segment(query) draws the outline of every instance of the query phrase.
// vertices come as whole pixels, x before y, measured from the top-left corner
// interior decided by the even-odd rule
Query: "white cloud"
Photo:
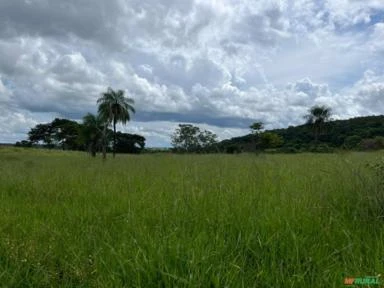
[[[0,125],[0,135],[3,135],[0,143],[12,143],[25,138],[26,133],[28,132],[31,127],[35,126],[38,122],[34,119],[32,117],[27,111],[17,111],[6,109],[0,107],[0,123],[3,123],[3,125]]]
[[[364,73],[364,77],[353,85],[352,89],[348,89],[345,94],[349,93],[350,96],[347,98],[352,105],[357,110],[359,115],[370,114],[382,114],[384,110],[384,75],[378,75],[369,70]]]

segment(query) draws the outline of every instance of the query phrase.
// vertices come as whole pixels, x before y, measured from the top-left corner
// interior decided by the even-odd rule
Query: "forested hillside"
[[[277,129],[266,131],[258,135],[251,134],[222,141],[218,145],[219,150],[231,153],[245,151],[252,151],[260,149],[276,148],[282,151],[290,152],[309,151],[327,152],[337,148],[343,149],[364,150],[372,150],[384,148],[384,116],[375,116],[359,117],[346,120],[338,120],[325,123],[316,143],[312,124],[307,124],[294,127],[291,126],[285,129]],[[278,147],[258,146],[259,138],[266,133],[280,136],[283,140],[283,144]]]

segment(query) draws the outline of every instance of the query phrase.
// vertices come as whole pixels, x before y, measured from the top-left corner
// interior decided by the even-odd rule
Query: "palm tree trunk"
[[[321,130],[321,128],[319,124],[316,128],[316,134],[315,139],[316,147],[319,143],[319,138]]]
[[[116,119],[114,116],[113,124],[114,128],[113,126],[114,131],[113,146],[113,158],[115,158],[116,148]]]
[[[96,157],[96,148],[93,142],[89,144],[89,152],[92,157]]]
[[[107,159],[106,158],[106,127],[108,126],[104,125],[103,131],[102,148],[103,160]]]

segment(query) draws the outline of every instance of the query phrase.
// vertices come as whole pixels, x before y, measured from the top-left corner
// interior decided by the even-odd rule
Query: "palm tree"
[[[106,126],[104,122],[101,118],[90,113],[87,114],[87,115],[83,117],[82,135],[84,139],[84,141],[87,146],[89,152],[94,158],[96,155],[97,150],[104,140],[104,127]],[[104,152],[103,155],[104,157]]]
[[[256,140],[257,140],[260,133],[264,128],[264,123],[260,121],[261,122],[255,122],[251,125],[249,127],[251,130],[252,136],[252,140],[254,148],[257,152],[258,146]]]
[[[124,91],[120,90],[116,91],[110,88],[108,88],[107,92],[102,93],[101,97],[96,101],[99,105],[98,110],[100,117],[105,120],[108,124],[112,123],[113,127],[113,157],[115,157],[116,139],[116,123],[120,122],[125,125],[130,119],[130,112],[135,113],[135,109],[132,105],[134,104],[134,100],[130,98],[124,97]],[[103,144],[106,145],[106,143]]]
[[[315,105],[309,109],[308,114],[303,117],[307,120],[307,124],[309,124],[313,126],[314,133],[315,143],[318,143],[318,138],[326,122],[330,121],[331,119],[332,110],[331,108],[324,105],[323,106]]]

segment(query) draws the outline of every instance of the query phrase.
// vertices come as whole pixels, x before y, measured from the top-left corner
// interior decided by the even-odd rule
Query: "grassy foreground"
[[[0,148],[0,286],[12,287],[343,287],[343,277],[373,276],[384,272],[384,192],[373,172],[366,168],[366,164],[384,156],[384,153],[365,153],[318,155],[160,155],[118,156],[103,163],[100,158],[92,159],[85,154]]]

